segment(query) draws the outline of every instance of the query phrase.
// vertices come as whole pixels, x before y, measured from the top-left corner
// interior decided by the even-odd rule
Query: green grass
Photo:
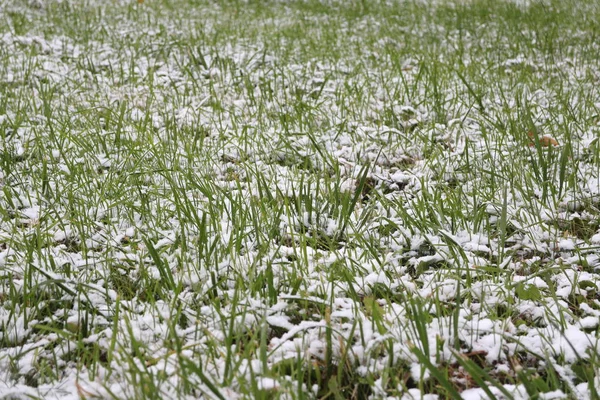
[[[249,1],[158,0],[89,2],[6,2],[0,5],[0,391],[30,397],[172,398],[359,399],[481,396],[485,398],[543,398],[544,393],[559,391],[564,398],[599,398],[600,226],[600,7],[592,1],[433,1]],[[560,144],[547,146],[547,134]]]

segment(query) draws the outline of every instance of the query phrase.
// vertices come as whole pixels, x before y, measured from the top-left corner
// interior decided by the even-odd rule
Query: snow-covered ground
[[[0,398],[315,398],[498,398],[595,399],[600,391],[600,275],[600,75],[599,8],[592,2],[374,2],[205,3],[201,1],[13,1],[0,2]]]

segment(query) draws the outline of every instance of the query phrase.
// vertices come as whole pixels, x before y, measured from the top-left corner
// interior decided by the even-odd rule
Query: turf
[[[182,0],[110,1],[6,0],[0,6],[0,398],[221,398],[295,399],[600,398],[600,274],[600,6],[592,0],[227,1]]]

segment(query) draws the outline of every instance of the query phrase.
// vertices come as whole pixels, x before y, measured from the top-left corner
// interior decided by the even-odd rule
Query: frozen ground
[[[258,2],[150,1],[0,1],[0,398],[403,398],[599,398],[600,240],[600,9],[594,2],[522,1]]]

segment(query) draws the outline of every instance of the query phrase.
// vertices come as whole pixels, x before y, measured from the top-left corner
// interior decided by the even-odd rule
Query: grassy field
[[[0,0],[0,398],[256,399],[600,399],[600,5],[594,0],[205,1],[201,0]]]

